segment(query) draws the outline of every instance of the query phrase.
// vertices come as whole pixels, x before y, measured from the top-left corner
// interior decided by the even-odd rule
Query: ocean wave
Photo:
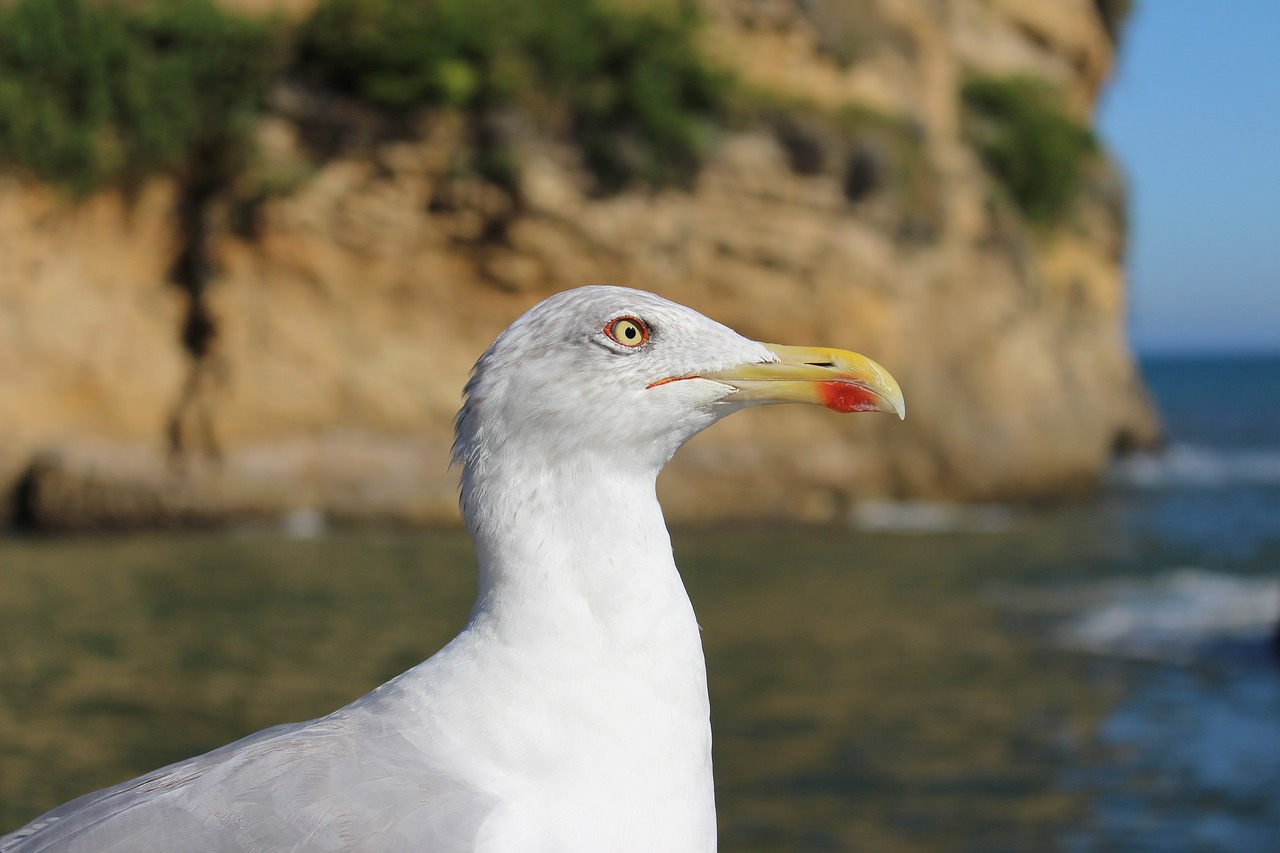
[[[1008,530],[1012,525],[1015,515],[1010,508],[996,504],[962,505],[921,501],[867,501],[853,507],[850,520],[853,526],[863,531],[913,534],[966,533],[998,533]]]
[[[1120,580],[1101,583],[1079,591],[1075,601],[1090,600],[1081,611],[1058,629],[1057,638],[1065,645],[1096,653],[1157,660],[1189,660],[1200,656],[1203,649],[1218,644],[1235,642],[1254,643],[1261,649],[1280,619],[1280,579],[1234,575],[1183,567],[1149,580]]]
[[[1280,485],[1280,449],[1232,450],[1176,443],[1159,453],[1133,455],[1120,460],[1111,468],[1110,477],[1114,483],[1140,488],[1221,488],[1245,485]]]

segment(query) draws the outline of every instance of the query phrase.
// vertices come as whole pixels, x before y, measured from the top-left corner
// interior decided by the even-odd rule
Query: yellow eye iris
[[[638,347],[644,344],[649,338],[649,330],[642,320],[634,317],[622,317],[609,321],[604,330],[605,334],[613,341],[627,347]]]

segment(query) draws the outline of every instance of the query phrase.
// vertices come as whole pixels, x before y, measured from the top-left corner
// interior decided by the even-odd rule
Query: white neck
[[[519,695],[540,753],[559,768],[558,781],[535,780],[530,793],[552,817],[553,849],[579,849],[562,832],[590,842],[585,849],[703,851],[715,848],[714,805],[711,774],[709,708],[699,628],[671,554],[670,541],[655,494],[656,470],[619,470],[615,463],[583,456],[572,464],[528,466],[487,458],[485,468],[464,471],[467,522],[475,540],[480,570],[479,595],[460,642],[496,672],[506,693]],[[536,721],[552,716],[562,724],[548,729]],[[557,740],[552,731],[568,732],[569,740]],[[556,809],[573,806],[560,820]],[[485,489],[500,481],[500,492]]]
[[[512,621],[537,618],[540,609],[547,621],[607,635],[627,627],[624,623],[636,618],[651,619],[679,602],[688,603],[672,557],[670,540],[655,493],[656,472],[621,471],[600,460],[588,458],[553,469],[492,464],[481,475],[485,480],[502,479],[502,493],[488,492],[467,520],[475,541],[479,565],[478,599],[472,619]]]

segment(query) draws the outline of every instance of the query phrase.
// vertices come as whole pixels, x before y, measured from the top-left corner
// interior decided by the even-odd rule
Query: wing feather
[[[244,851],[431,850],[440,853],[472,850],[479,829],[496,802],[444,756],[429,754],[419,740],[412,743],[386,718],[351,707],[319,720],[268,729],[222,748],[67,803],[0,840],[0,853],[65,853],[113,851]]]

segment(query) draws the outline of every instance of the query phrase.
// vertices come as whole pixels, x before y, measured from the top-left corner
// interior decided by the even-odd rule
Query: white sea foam
[[[1175,443],[1160,453],[1133,455],[1118,461],[1110,473],[1114,482],[1141,488],[1185,487],[1190,488],[1220,488],[1243,485],[1280,485],[1280,449],[1231,450]]]
[[[869,501],[856,505],[851,513],[851,523],[860,530],[911,534],[934,533],[995,533],[1007,530],[1013,523],[1014,513],[1007,507],[993,504],[973,505],[962,505],[921,501]]]
[[[1090,600],[1080,612],[1058,630],[1058,638],[1066,645],[1098,653],[1150,659],[1179,660],[1191,659],[1206,645],[1226,641],[1264,641],[1280,618],[1280,578],[1250,577],[1208,571],[1196,568],[1180,568],[1148,580],[1121,580],[1101,583],[1080,591],[1076,600]]]

